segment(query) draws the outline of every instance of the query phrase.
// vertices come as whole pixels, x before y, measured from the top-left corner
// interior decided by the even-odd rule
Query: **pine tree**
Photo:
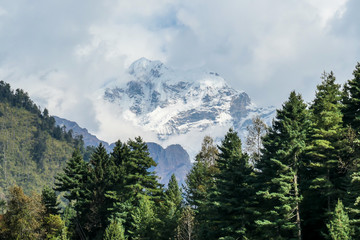
[[[47,215],[51,214],[55,215],[59,214],[60,208],[59,209],[59,204],[57,200],[57,197],[55,191],[47,186],[46,185],[43,189],[41,197],[42,197],[42,202],[45,206]]]
[[[87,209],[81,210],[85,218],[84,228],[88,233],[92,235],[96,234],[99,236],[101,236],[107,225],[109,216],[108,208],[112,207],[112,203],[105,195],[110,188],[112,184],[112,180],[108,175],[110,165],[109,164],[109,157],[104,146],[100,143],[91,157],[89,164],[89,172],[87,177],[87,181],[84,187],[88,193],[85,199],[80,199],[77,201],[83,201],[84,203],[83,207]]]
[[[84,226],[87,221],[86,219],[86,215],[89,209],[88,205],[90,196],[90,193],[87,188],[89,172],[88,166],[85,162],[82,157],[79,149],[76,149],[73,153],[71,158],[67,161],[66,166],[63,173],[58,174],[55,178],[55,190],[62,192],[65,192],[64,197],[68,200],[70,204],[74,204],[75,216],[72,220],[74,226],[74,230],[78,236],[85,238],[85,231]]]
[[[58,174],[55,178],[56,182],[55,183],[55,191],[63,191],[67,193],[63,196],[70,202],[84,197],[83,186],[87,179],[88,170],[87,165],[82,158],[79,148],[73,152],[73,153],[71,158],[67,161],[66,166],[63,173]]]
[[[335,240],[350,240],[352,239],[351,234],[352,236],[352,227],[351,229],[349,218],[344,208],[343,204],[341,200],[338,200],[338,202],[333,213],[333,214],[332,218],[327,226],[329,233],[330,239]]]
[[[344,138],[341,142],[340,150],[341,150],[340,154],[341,158],[339,160],[339,171],[343,172],[342,181],[346,181],[346,193],[343,198],[343,202],[346,208],[348,213],[351,220],[351,224],[355,232],[355,236],[360,234],[360,171],[359,173],[360,165],[360,141],[356,133],[351,127],[347,126],[345,129],[345,134]]]
[[[304,187],[304,227],[307,233],[306,238],[321,238],[321,232],[324,232],[326,228],[325,224],[332,208],[335,207],[336,199],[342,198],[345,192],[344,174],[339,168],[340,164],[342,140],[344,135],[344,130],[342,126],[341,99],[340,85],[335,83],[335,77],[331,71],[329,74],[324,73],[322,77],[322,83],[317,86],[317,90],[315,98],[310,108],[312,124],[309,133],[309,143],[306,150],[307,160],[306,183]]]
[[[124,232],[125,232],[123,227],[120,221],[116,220],[112,220],[106,229],[104,235],[103,240],[125,240]]]
[[[111,154],[109,166],[111,170],[108,174],[112,179],[113,184],[106,193],[106,197],[112,201],[112,206],[109,207],[111,213],[110,218],[115,218],[121,220],[126,232],[125,234],[132,237],[139,227],[136,222],[138,219],[135,213],[138,213],[141,202],[139,201],[148,201],[154,214],[154,224],[159,222],[157,210],[158,212],[161,197],[163,194],[162,186],[158,183],[157,178],[154,172],[149,171],[150,168],[156,166],[154,160],[150,157],[146,143],[139,137],[134,140],[129,140],[127,143],[117,142]],[[159,236],[158,228],[153,228],[151,234]]]
[[[176,229],[178,225],[182,210],[182,192],[178,185],[178,183],[174,174],[172,174],[168,184],[167,189],[165,189],[164,198],[164,202],[161,208],[161,213],[159,217],[162,223],[161,231],[162,239],[175,239],[176,235]]]
[[[155,162],[150,156],[147,145],[141,138],[142,137],[138,137],[133,140],[129,140],[127,144],[131,151],[129,160],[128,164],[129,168],[128,176],[127,176],[125,188],[135,196],[142,195],[144,192],[149,195],[153,198],[158,198],[162,191],[161,187],[157,180],[157,177],[154,172],[150,172],[149,169],[156,166]]]
[[[208,211],[209,221],[208,238],[213,239],[217,239],[223,237],[231,237],[235,239],[245,239],[249,237],[248,231],[253,224],[253,219],[251,214],[252,210],[252,198],[254,195],[254,190],[252,184],[253,173],[252,168],[249,164],[249,158],[247,154],[242,152],[241,145],[241,141],[236,132],[230,129],[219,147],[220,153],[217,162],[217,166],[219,169],[219,173],[215,175],[215,188],[212,189]]]
[[[301,227],[300,204],[302,197],[299,189],[300,177],[299,177],[302,166],[302,155],[305,148],[306,134],[308,122],[306,105],[299,94],[291,92],[289,99],[283,105],[281,110],[277,110],[276,120],[263,141],[264,148],[262,158],[256,166],[259,170],[257,182],[261,183],[261,187],[257,194],[259,197],[259,215],[256,221],[260,238],[267,239],[302,239]]]
[[[343,114],[343,119],[345,124],[350,125],[358,134],[360,131],[360,76],[360,63],[357,63],[357,64],[353,73],[354,78],[350,80],[345,84],[344,89],[343,98],[342,103],[343,101],[344,106],[342,110]]]
[[[131,213],[132,220],[131,225],[131,230],[129,230],[130,235],[132,239],[136,240],[141,239],[159,239],[155,230],[158,223],[154,209],[154,203],[151,201],[149,196],[144,195],[140,195],[139,204],[137,207],[134,207]]]
[[[208,218],[207,213],[209,212],[207,209],[209,205],[209,199],[210,189],[215,187],[214,177],[219,171],[216,164],[218,157],[219,152],[217,148],[214,144],[213,139],[209,136],[205,136],[202,144],[201,151],[197,154],[195,158],[195,162],[192,168],[186,177],[185,196],[186,201],[193,210],[195,215],[195,223],[193,231],[195,231],[198,238],[205,238],[207,232]]]
[[[43,225],[42,227],[45,231],[45,239],[50,239],[67,240],[67,230],[65,226],[64,222],[61,218],[60,215],[56,215],[50,214],[48,215],[46,215],[43,220]]]

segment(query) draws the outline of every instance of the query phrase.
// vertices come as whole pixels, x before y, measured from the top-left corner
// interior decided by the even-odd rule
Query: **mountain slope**
[[[49,116],[46,109],[42,114],[37,106],[33,103],[26,93],[19,89],[14,92],[10,89],[10,85],[1,81],[0,84],[0,195],[10,186],[16,184],[23,187],[26,193],[33,191],[40,192],[44,185],[52,185],[54,179],[54,175],[61,171],[65,165],[66,160],[71,157],[74,148],[82,144],[80,140],[72,138],[71,133],[65,132],[60,128],[55,126],[55,120]]]
[[[131,80],[124,85],[112,83],[112,87],[104,88],[104,100],[116,104],[123,114],[123,118],[142,128],[146,132],[156,133],[158,140],[165,141],[175,139],[180,140],[179,136],[185,136],[180,144],[190,148],[193,143],[189,143],[188,139],[194,138],[194,132],[204,132],[197,135],[202,137],[208,132],[215,133],[214,138],[221,137],[230,126],[242,134],[246,131],[246,126],[250,124],[253,116],[258,115],[270,125],[275,113],[275,107],[260,108],[255,106],[245,92],[236,90],[227,85],[226,81],[217,73],[197,70],[189,71],[176,71],[166,66],[159,61],[152,61],[142,58],[133,63],[129,68],[129,75]],[[202,139],[195,138],[198,146]]]
[[[57,125],[61,127],[65,127],[66,130],[69,131],[71,130],[73,132],[74,136],[82,136],[82,138],[84,142],[84,146],[97,146],[101,143],[102,143],[109,153],[113,148],[114,146],[104,141],[100,140],[94,135],[88,132],[89,131],[85,128],[80,127],[76,122],[65,119],[57,116],[53,116]]]

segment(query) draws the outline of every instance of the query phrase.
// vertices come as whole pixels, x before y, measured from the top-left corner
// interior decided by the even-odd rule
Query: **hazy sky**
[[[187,69],[200,67],[220,73],[233,88],[246,91],[257,105],[281,105],[287,98],[290,91],[294,89],[303,94],[306,101],[311,101],[323,71],[334,71],[340,84],[351,78],[356,62],[360,60],[360,0],[229,0],[218,1],[200,0],[119,0],[88,0],[84,1],[62,0],[18,0],[14,1],[0,0],[0,79],[10,83],[15,88],[23,88],[40,106],[48,108],[51,114],[60,116],[76,121],[94,133],[103,119],[93,98],[101,95],[98,90],[107,83],[113,81],[126,81],[126,69],[135,60],[141,57],[162,61],[173,68]]]

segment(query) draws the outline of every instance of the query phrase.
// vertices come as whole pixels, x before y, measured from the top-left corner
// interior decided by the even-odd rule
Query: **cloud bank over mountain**
[[[0,79],[9,82],[12,86],[26,89],[35,101],[55,114],[73,120],[86,127],[92,132],[100,131],[100,126],[111,122],[112,116],[106,112],[107,106],[99,105],[95,99],[101,95],[97,90],[114,81],[125,83],[129,81],[127,70],[130,64],[141,57],[160,60],[166,64],[175,68],[186,70],[196,68],[201,68],[220,73],[233,88],[244,90],[259,105],[279,105],[284,101],[291,90],[297,89],[307,101],[311,100],[315,87],[320,81],[321,72],[333,70],[341,83],[349,78],[360,54],[360,32],[358,27],[359,17],[356,11],[360,6],[359,1],[351,0],[311,1],[268,1],[264,0],[250,1],[189,1],[152,0],[146,1],[118,1],[112,0],[98,1],[42,0],[33,2],[21,1],[0,1]],[[113,138],[112,132],[104,133],[102,138]],[[127,131],[126,126],[118,126]]]

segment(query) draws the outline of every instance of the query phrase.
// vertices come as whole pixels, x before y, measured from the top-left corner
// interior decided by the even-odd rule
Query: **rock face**
[[[156,172],[160,179],[160,183],[167,184],[172,174],[176,174],[175,175],[180,185],[185,181],[186,175],[191,168],[191,164],[190,159],[188,154],[181,145],[177,144],[169,146],[165,149],[156,143],[150,142],[147,144],[149,151],[150,155],[154,160],[157,164],[157,166],[150,170]],[[70,121],[60,117],[54,116],[57,126],[65,126],[67,130],[72,130],[75,136],[83,135],[84,145],[87,146],[98,146],[101,142],[110,153],[115,145],[113,144],[108,144],[107,142],[99,140],[96,136],[89,133],[86,128],[81,128],[76,122]]]
[[[236,90],[227,85],[224,79],[218,74],[213,72],[193,71],[176,71],[169,68],[159,61],[152,61],[142,58],[133,63],[129,68],[129,74],[131,79],[126,85],[109,87],[104,90],[104,99],[117,105],[122,109],[124,118],[130,121],[136,126],[140,126],[146,131],[155,132],[160,140],[166,140],[174,136],[183,135],[195,131],[203,131],[211,127],[224,126],[232,126],[239,132],[244,131],[254,115],[260,115],[267,123],[271,123],[271,120],[275,113],[274,107],[264,108],[259,108],[252,104],[250,98],[245,92]]]
[[[176,174],[175,175],[180,185],[183,184],[187,174],[191,168],[191,164],[190,159],[188,154],[182,146],[178,144],[171,145],[164,149],[160,145],[155,143],[149,142],[147,144],[149,149],[150,155],[155,161],[158,165],[154,170],[156,171],[157,175],[161,177],[160,182],[164,184],[168,183],[172,174]]]

